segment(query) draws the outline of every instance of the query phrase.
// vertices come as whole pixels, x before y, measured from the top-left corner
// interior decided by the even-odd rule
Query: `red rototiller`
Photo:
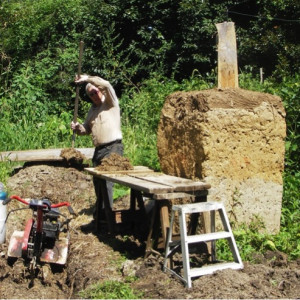
[[[60,213],[59,208],[65,206],[68,208],[70,215],[75,213],[68,202],[64,202],[52,205],[48,199],[34,199],[27,201],[19,197],[14,195],[5,200],[5,205],[13,199],[14,199],[28,206],[25,208],[15,209],[9,212],[8,215],[16,210],[29,209],[33,211],[32,217],[28,220],[23,231],[14,231],[10,239],[8,250],[8,259],[18,258],[22,258],[26,261],[28,261],[30,270],[33,274],[38,263],[48,263],[62,265],[66,263],[68,254],[69,236],[69,219],[64,215]],[[60,222],[61,216],[64,220],[64,222]]]

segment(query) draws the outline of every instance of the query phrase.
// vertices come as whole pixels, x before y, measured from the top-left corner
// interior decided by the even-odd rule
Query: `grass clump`
[[[85,290],[80,292],[79,296],[86,299],[139,299],[143,297],[142,293],[138,291],[133,290],[130,286],[130,282],[122,282],[110,280],[108,281],[104,281],[103,283],[99,283],[91,286]]]

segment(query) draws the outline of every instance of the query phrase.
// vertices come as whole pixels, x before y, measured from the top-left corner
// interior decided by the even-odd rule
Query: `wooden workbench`
[[[137,166],[133,170],[119,171],[100,171],[93,168],[84,168],[88,173],[99,178],[104,192],[103,197],[107,222],[109,230],[112,234],[114,231],[115,219],[111,208],[109,204],[108,196],[106,188],[106,181],[113,182],[131,188],[130,210],[135,211],[135,204],[137,203],[140,209],[144,209],[143,196],[155,200],[155,208],[152,217],[147,241],[146,252],[152,248],[152,236],[157,212],[159,212],[160,225],[161,229],[161,233],[163,240],[163,245],[165,245],[166,238],[169,225],[169,210],[170,200],[174,199],[183,198],[194,196],[196,202],[206,201],[208,192],[210,185],[202,181],[196,181],[184,178],[169,175],[159,172],[155,172],[147,167]]]

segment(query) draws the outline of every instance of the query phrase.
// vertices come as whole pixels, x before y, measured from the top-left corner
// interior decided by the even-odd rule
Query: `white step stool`
[[[173,205],[172,209],[170,227],[167,237],[163,270],[168,271],[182,280],[189,289],[192,285],[191,278],[213,273],[215,271],[229,268],[234,269],[242,269],[243,265],[231,228],[225,209],[223,204],[218,202],[202,202],[197,203],[178,205]],[[212,260],[211,264],[197,268],[190,268],[189,244],[200,242],[212,242],[211,256]],[[210,212],[211,220],[211,232],[202,234],[192,235],[187,235],[186,214],[200,213],[204,213],[206,212]],[[234,259],[234,262],[222,262],[216,263],[216,256],[215,241],[220,239],[227,239]],[[181,247],[183,266],[183,276],[180,275],[168,266],[168,258],[172,259],[172,257],[180,245]],[[175,217],[175,212],[178,212],[179,217],[180,235],[180,241],[172,241],[172,230]],[[219,212],[224,231],[215,232],[215,211]]]

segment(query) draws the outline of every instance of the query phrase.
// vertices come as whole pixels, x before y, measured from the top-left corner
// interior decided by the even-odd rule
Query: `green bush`
[[[258,68],[262,66],[268,76],[273,75],[280,79],[298,72],[299,68],[297,57],[299,50],[299,44],[296,33],[299,26],[297,19],[297,11],[299,4],[292,0],[274,2],[258,0],[250,2],[244,1],[238,3],[232,0],[220,1],[185,0],[179,1],[164,0],[152,1],[132,0],[128,1],[112,0],[114,1],[70,0],[65,1],[57,0],[3,0],[0,9],[0,51],[1,93],[12,84],[16,72],[20,74],[19,70],[26,64],[31,66],[41,80],[44,93],[48,93],[62,105],[65,94],[71,95],[70,85],[77,70],[78,44],[81,39],[85,42],[83,72],[100,75],[113,81],[119,93],[149,78],[153,71],[168,77],[172,76],[179,81],[190,77],[194,69],[201,70],[202,75],[216,67],[216,23],[233,20],[236,24],[239,59],[239,65],[243,68],[248,65]],[[242,13],[255,15],[259,14],[261,18],[252,18]]]

